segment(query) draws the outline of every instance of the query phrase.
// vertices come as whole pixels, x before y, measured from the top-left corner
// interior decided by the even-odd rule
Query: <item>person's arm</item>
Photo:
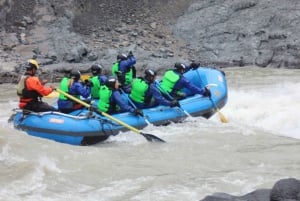
[[[75,87],[78,93],[78,95],[80,95],[84,98],[88,98],[90,96],[91,92],[91,87],[86,86],[85,87],[82,83],[79,82],[75,83]]]
[[[119,70],[124,74],[129,71],[131,66],[135,64],[136,64],[136,60],[134,56],[133,55],[131,56],[126,60],[121,61],[119,65]]]
[[[159,90],[155,85],[153,82],[150,86],[150,94],[152,94],[152,95],[158,104],[167,106],[171,106],[172,105],[171,101],[169,101],[165,98],[163,96]]]
[[[29,91],[30,90],[34,90],[40,94],[42,96],[46,96],[50,94],[53,90],[53,87],[47,87],[42,85],[38,77],[31,77],[26,80],[26,85]]]
[[[188,89],[194,94],[199,94],[203,95],[205,92],[205,88],[202,88],[202,89],[198,87],[192,83],[188,81],[185,77],[182,77],[179,82],[180,82],[179,84],[184,87]]]
[[[130,105],[126,104],[122,98],[122,96],[119,91],[113,91],[113,94],[112,95],[114,99],[117,104],[121,109],[121,111],[131,112],[133,113],[134,111],[134,107],[133,109]]]
[[[104,75],[100,75],[99,78],[100,84],[103,85],[106,83],[107,79],[108,78]]]

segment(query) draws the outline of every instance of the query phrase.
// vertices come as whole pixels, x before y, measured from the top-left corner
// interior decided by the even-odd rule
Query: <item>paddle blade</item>
[[[80,77],[81,81],[83,81],[84,83],[84,81],[89,79],[91,76],[88,74],[82,74]]]
[[[221,122],[224,123],[228,123],[228,121],[225,116],[221,113],[219,109],[217,109],[218,114]]]
[[[46,96],[43,97],[47,98],[58,98],[59,97],[59,93],[56,91],[54,91],[52,92]]]
[[[146,141],[152,142],[156,142],[165,143],[165,141],[161,139],[156,136],[151,134],[141,133],[139,134],[141,134],[148,140]]]

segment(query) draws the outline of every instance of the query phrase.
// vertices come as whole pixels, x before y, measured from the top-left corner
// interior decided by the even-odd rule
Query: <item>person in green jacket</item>
[[[89,80],[92,84],[91,85],[91,98],[94,99],[99,99],[99,91],[101,86],[105,84],[107,80],[107,76],[103,75],[102,72],[102,66],[99,64],[94,64],[91,66],[91,70],[92,76]]]
[[[200,94],[204,96],[209,97],[211,96],[211,93],[209,89],[205,87],[201,88],[200,88],[192,83],[183,76],[183,75],[186,71],[186,67],[184,64],[180,63],[175,63],[174,68],[174,69],[167,70],[164,74],[162,80],[160,84],[160,89],[163,94],[169,95],[175,99],[179,100],[185,98],[186,94],[185,93],[181,91],[184,87],[185,88],[189,90],[194,94]]]
[[[98,108],[101,112],[105,112],[109,114],[112,114],[124,112],[130,112],[136,115],[144,116],[141,110],[133,108],[133,107],[129,105],[127,101],[124,100],[119,90],[119,85],[118,80],[116,77],[112,76],[110,77],[109,77],[105,85],[104,85],[100,87],[99,96]]]

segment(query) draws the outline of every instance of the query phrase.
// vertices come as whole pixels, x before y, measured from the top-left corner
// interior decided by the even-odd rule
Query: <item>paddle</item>
[[[170,100],[175,100],[175,98],[173,97],[166,91],[161,87],[159,82],[157,80],[155,81],[156,87],[157,85],[160,90],[161,91],[166,95],[167,95]],[[188,117],[192,117],[187,111],[180,107],[179,107]]]
[[[212,99],[213,98],[209,97],[210,101],[212,102],[213,106],[217,112],[219,116],[221,122],[224,123],[228,123],[228,121],[225,117],[220,111],[216,104],[215,103]],[[209,87],[217,86],[217,84],[209,84],[205,86],[209,89],[211,88]],[[195,69],[198,76],[201,81],[201,77],[197,69]]]
[[[147,141],[152,142],[165,142],[165,141],[161,139],[154,135],[150,134],[143,133],[143,132],[133,127],[118,119],[117,119],[110,115],[106,113],[101,111],[89,104],[85,102],[80,100],[73,96],[59,89],[56,89],[56,91],[57,91],[70,99],[90,109],[95,110],[98,112],[102,115],[121,125],[134,132],[138,134],[140,134],[145,137]]]
[[[59,94],[57,91],[52,91],[51,93],[46,96],[43,97],[47,98],[58,98]]]
[[[216,105],[214,101],[213,101],[211,97],[208,99],[210,99],[213,105],[219,116],[221,122],[224,123],[228,123],[228,121],[225,116],[221,113],[219,109]]]
[[[80,79],[80,80],[84,82],[84,81],[89,79],[91,76],[90,74],[81,74]]]
[[[133,102],[124,91],[123,89],[119,89],[124,95],[130,104],[131,104],[134,109],[136,109],[137,108],[135,104]],[[151,125],[151,124],[148,120],[148,119],[144,117],[145,122],[149,125]]]

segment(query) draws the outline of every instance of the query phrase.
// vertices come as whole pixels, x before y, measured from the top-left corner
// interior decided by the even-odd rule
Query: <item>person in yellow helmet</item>
[[[38,62],[34,59],[29,59],[24,66],[26,70],[25,74],[22,76],[18,84],[17,93],[20,98],[19,103],[19,107],[20,109],[24,109],[36,112],[53,111],[57,111],[57,109],[49,105],[45,102],[43,102],[41,98],[48,95],[54,90],[54,86],[47,87],[43,85],[47,82],[45,81],[42,83],[36,75],[37,70],[39,67]]]

